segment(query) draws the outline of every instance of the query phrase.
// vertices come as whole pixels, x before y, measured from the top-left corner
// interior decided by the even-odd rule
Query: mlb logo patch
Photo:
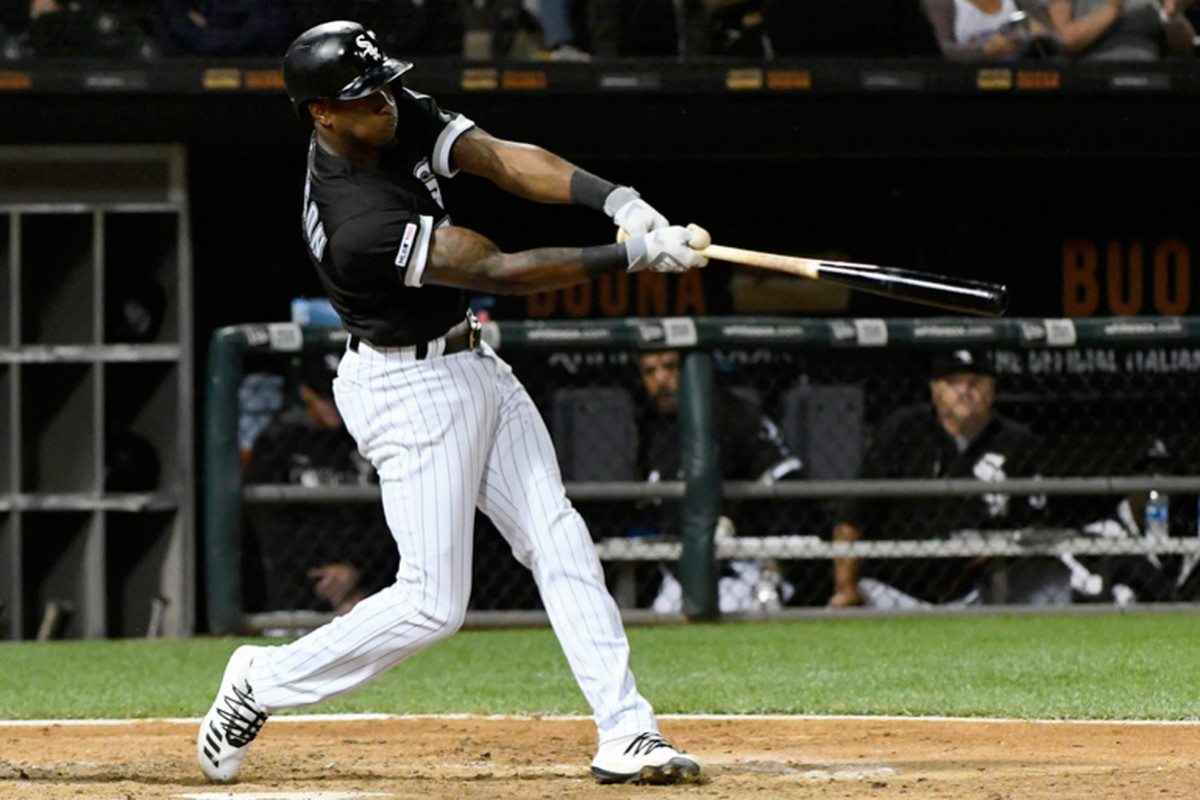
[[[414,223],[406,223],[401,243],[395,259],[395,264],[398,268],[402,269],[406,268],[412,252],[412,248],[417,236],[418,226]]]

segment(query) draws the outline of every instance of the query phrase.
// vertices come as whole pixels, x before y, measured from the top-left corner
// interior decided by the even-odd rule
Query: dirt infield
[[[990,800],[1200,798],[1200,726],[1108,723],[1049,723],[888,719],[708,718],[663,718],[663,734],[705,760],[708,776],[699,784],[663,788],[597,785],[585,770],[594,748],[594,726],[585,719],[441,718],[269,722],[252,749],[236,785],[216,786],[205,783],[194,760],[195,723],[155,722],[103,725],[0,726],[0,797],[18,800],[150,800],[203,797],[219,800],[303,800],[307,798],[606,798],[662,796],[705,798],[933,798]]]

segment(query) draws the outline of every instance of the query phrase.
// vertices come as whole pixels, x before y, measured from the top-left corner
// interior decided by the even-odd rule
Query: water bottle
[[[1167,494],[1158,490],[1151,490],[1148,496],[1145,511],[1145,520],[1144,533],[1147,538],[1167,538],[1169,534],[1169,498]]]

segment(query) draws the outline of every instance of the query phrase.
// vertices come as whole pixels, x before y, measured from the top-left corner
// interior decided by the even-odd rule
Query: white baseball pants
[[[471,587],[475,507],[487,514],[511,546],[517,560],[532,570],[550,621],[576,679],[594,713],[600,741],[657,729],[654,711],[637,690],[629,665],[629,646],[615,602],[609,595],[587,526],[566,497],[551,439],[537,408],[508,365],[489,347],[441,357],[442,340],[430,343],[427,359],[417,361],[411,348],[373,349],[364,343],[343,356],[334,388],[336,401],[349,430],[380,476],[384,510],[401,557],[396,583],[359,603],[348,613],[288,645],[269,648],[254,660],[249,679],[257,700],[270,711],[312,704],[358,688],[414,653],[458,630],[465,618]]]

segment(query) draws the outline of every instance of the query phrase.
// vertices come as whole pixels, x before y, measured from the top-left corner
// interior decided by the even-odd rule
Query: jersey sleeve
[[[432,233],[437,223],[434,217],[396,209],[391,211],[375,210],[346,221],[333,236],[330,242],[330,252],[333,268],[351,286],[358,276],[378,276],[394,274],[397,281],[411,287],[420,287],[428,259]]]
[[[719,432],[724,474],[727,479],[760,481],[771,483],[783,479],[800,478],[801,461],[788,447],[777,424],[765,414],[758,402],[730,391],[718,395],[717,415],[722,421]]]
[[[911,438],[911,422],[912,416],[911,409],[901,409],[883,420],[876,429],[863,455],[857,477],[863,480],[895,478],[900,477],[894,464],[898,451],[908,446],[904,443]],[[852,525],[858,528],[865,538],[871,538],[885,513],[888,500],[884,498],[846,497],[839,502],[836,514],[837,522]]]
[[[450,155],[454,144],[461,135],[475,126],[475,122],[462,114],[441,109],[432,97],[414,91],[406,87],[405,92],[423,120],[426,135],[431,143],[431,166],[437,175],[451,179],[458,171],[452,167]]]

